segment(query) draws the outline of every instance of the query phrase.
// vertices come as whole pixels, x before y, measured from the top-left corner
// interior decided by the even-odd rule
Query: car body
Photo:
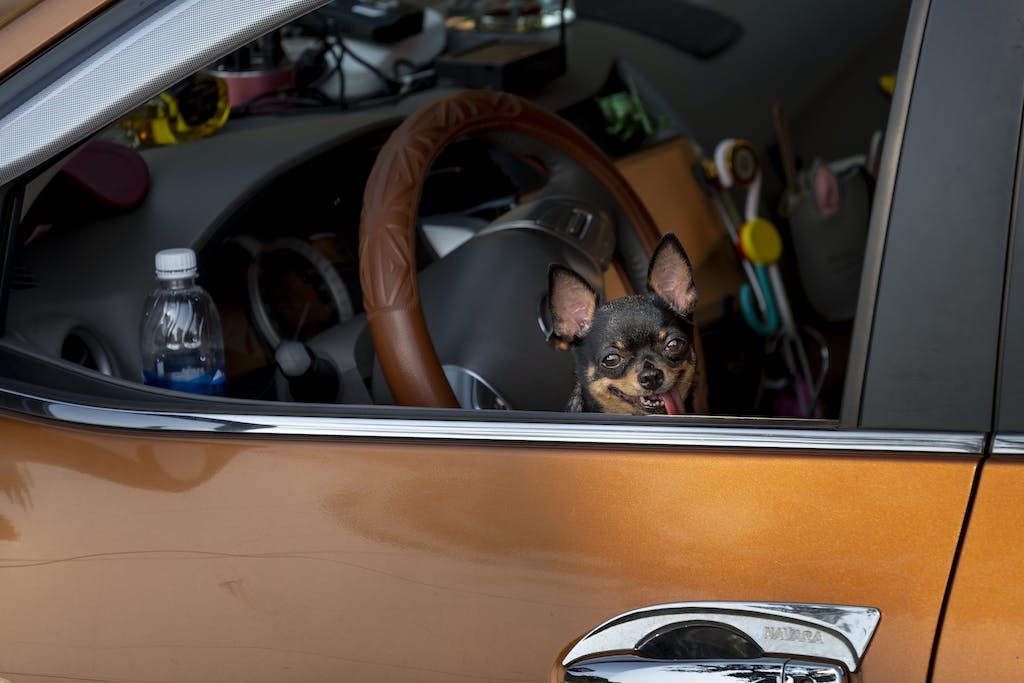
[[[790,89],[791,109],[813,111],[802,142],[829,155],[846,154],[827,115],[843,120],[841,89],[854,53],[861,67],[895,35],[899,61],[872,202],[855,318],[833,328],[845,349],[834,411],[822,417],[792,418],[742,413],[644,417],[562,413],[572,365],[532,326],[504,323],[534,316],[548,261],[576,253],[465,220],[469,205],[532,190],[529,163],[508,173],[524,180],[510,190],[493,178],[512,162],[473,141],[448,144],[437,172],[424,178],[422,212],[446,227],[471,227],[494,246],[434,253],[420,270],[419,289],[437,353],[497,390],[517,411],[393,405],[363,319],[324,327],[306,340],[360,376],[337,405],[291,400],[251,323],[250,246],[337,230],[355,250],[365,182],[388,135],[411,114],[463,90],[443,85],[370,106],[307,115],[241,118],[202,140],[144,150],[151,183],[145,200],[129,212],[69,218],[28,241],[19,232],[44,189],[80,143],[196,70],[322,4],[313,0],[94,2],[42,30],[18,23],[56,3],[43,2],[0,29],[0,45],[23,29],[28,40],[0,68],[0,204],[4,223],[3,334],[0,345],[0,676],[14,683],[48,680],[359,680],[364,681],[571,680],[574,675],[616,681],[602,655],[652,662],[642,646],[667,633],[695,634],[706,656],[743,668],[754,660],[821,662],[816,675],[904,681],[1008,680],[1020,677],[1024,606],[1022,577],[1024,329],[1021,222],[1022,9],[1008,0],[977,6],[946,0],[819,9],[795,2],[754,11],[766,23],[753,25],[720,56],[703,61],[631,27],[581,17],[568,30],[568,73],[525,97],[563,113],[600,90],[617,58],[630,63],[707,146],[728,135],[747,136],[760,151],[771,146],[769,85]],[[226,399],[211,399],[144,387],[134,350],[155,249],[193,246],[225,321],[230,363],[250,382]],[[655,155],[654,176],[679,178],[678,188],[656,193],[653,179],[636,190],[661,221],[671,221],[681,197],[689,215],[716,216],[691,176],[693,151],[674,136],[614,159],[627,174]],[[835,11],[827,29],[770,50],[788,18],[802,26]],[[764,81],[725,82],[721,75],[761,63]],[[723,632],[761,648],[755,655],[729,656]],[[640,624],[622,641],[597,641],[624,625]],[[465,359],[488,359],[494,376]]]

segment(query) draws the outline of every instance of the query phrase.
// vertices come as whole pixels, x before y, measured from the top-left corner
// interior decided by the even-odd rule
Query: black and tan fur
[[[557,341],[573,352],[577,381],[566,409],[577,412],[628,413],[642,415],[684,413],[695,382],[697,365],[693,341],[694,330],[692,316],[697,300],[690,263],[679,241],[671,234],[664,237],[652,256],[648,272],[648,292],[601,303],[598,294],[583,277],[563,266],[552,266],[549,275],[549,301],[553,332]]]

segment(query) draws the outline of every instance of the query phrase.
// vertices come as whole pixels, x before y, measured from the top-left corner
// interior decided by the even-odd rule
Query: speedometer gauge
[[[308,340],[333,326],[351,319],[354,314],[351,298],[345,285],[331,261],[320,251],[308,242],[295,238],[287,237],[275,241],[265,247],[254,260],[248,271],[248,288],[254,324],[271,348],[276,349],[283,340]]]

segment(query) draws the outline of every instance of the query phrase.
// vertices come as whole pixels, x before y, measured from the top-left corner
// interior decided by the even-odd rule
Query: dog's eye
[[[671,338],[666,344],[664,348],[664,354],[667,356],[674,357],[679,355],[684,352],[687,346],[686,340],[681,338]]]
[[[622,361],[622,357],[618,354],[614,353],[609,353],[602,360],[602,365],[608,368],[614,368],[620,365]]]

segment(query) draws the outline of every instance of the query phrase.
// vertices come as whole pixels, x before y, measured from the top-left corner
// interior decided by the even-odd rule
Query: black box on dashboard
[[[492,40],[454,53],[439,56],[434,64],[438,79],[446,78],[468,87],[518,92],[534,89],[552,79],[562,75],[566,72],[566,53],[564,43],[509,40]]]
[[[423,10],[416,6],[400,0],[369,2],[357,0],[334,0],[317,11],[320,15],[332,23],[336,32],[343,36],[362,41],[389,44],[419,33],[423,30]]]

